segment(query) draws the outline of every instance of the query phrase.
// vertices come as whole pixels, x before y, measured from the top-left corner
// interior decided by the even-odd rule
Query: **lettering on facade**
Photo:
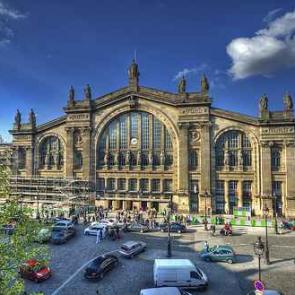
[[[69,115],[68,119],[71,120],[85,120],[89,119],[89,114],[71,114],[73,115]]]
[[[280,134],[284,133],[282,134],[289,133],[294,133],[294,127],[270,127],[266,128],[262,128],[262,133],[265,134]]]
[[[197,107],[195,108],[188,108],[181,110],[181,113],[184,114],[207,114],[208,112],[208,108],[206,107]]]

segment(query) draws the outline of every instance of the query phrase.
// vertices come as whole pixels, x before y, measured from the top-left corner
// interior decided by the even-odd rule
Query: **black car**
[[[170,224],[170,232],[174,232],[181,233],[186,232],[186,228],[185,225],[178,223],[173,222],[173,223]],[[168,231],[168,224],[164,224],[166,225],[160,227],[162,232],[166,231],[164,232]]]
[[[76,233],[75,229],[73,228],[64,229],[58,228],[53,228],[52,231],[51,238],[51,242],[55,244],[62,244],[66,242],[73,237]]]
[[[117,266],[119,262],[118,258],[114,255],[102,255],[104,256],[99,256],[96,258],[91,262],[89,264],[85,270],[84,277],[91,280],[96,279],[102,279],[106,273],[110,271]]]

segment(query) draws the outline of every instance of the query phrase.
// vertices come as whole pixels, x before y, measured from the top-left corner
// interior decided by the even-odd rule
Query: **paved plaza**
[[[105,240],[97,245],[95,236],[83,236],[84,225],[77,226],[77,236],[64,245],[49,245],[52,254],[51,267],[54,275],[48,280],[38,284],[26,281],[26,291],[43,291],[46,295],[55,294],[65,295],[70,294],[94,294],[107,295],[137,295],[141,289],[153,287],[153,262],[155,258],[165,258],[167,249],[167,233],[158,232],[146,233],[122,233],[122,239],[114,242]],[[256,240],[259,233],[246,233],[244,229],[235,229],[236,236],[228,237],[222,237],[218,235],[213,237],[201,227],[190,227],[188,232],[184,234],[173,234],[173,258],[188,258],[203,269],[209,278],[209,288],[202,294],[246,294],[252,287],[253,281],[258,278],[257,269],[257,258],[253,256],[253,244]],[[269,240],[272,264],[268,266],[262,265],[262,279],[268,288],[274,288],[291,295],[294,289],[295,269],[294,259],[295,255],[295,234],[287,234],[278,236],[270,235]],[[98,255],[118,249],[124,240],[141,240],[147,242],[147,250],[132,260],[121,258],[119,266],[107,275],[100,281],[90,282],[83,277],[83,269],[74,276],[63,288],[58,289],[88,261]],[[211,263],[200,261],[198,253],[201,249],[205,240],[209,242],[210,246],[227,243],[232,245],[238,255],[238,263],[230,265],[225,263]],[[201,292],[193,291],[193,295]]]

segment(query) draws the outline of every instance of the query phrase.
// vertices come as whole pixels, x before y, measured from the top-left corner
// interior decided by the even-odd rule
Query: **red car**
[[[34,259],[31,259],[27,261],[20,267],[20,274],[22,278],[25,278],[36,282],[40,282],[45,280],[49,278],[51,275],[51,271],[49,267],[42,263],[41,263]]]

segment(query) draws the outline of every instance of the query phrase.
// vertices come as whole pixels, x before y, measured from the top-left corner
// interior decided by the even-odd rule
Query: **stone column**
[[[66,148],[66,158],[65,165],[66,177],[71,178],[73,177],[73,137],[74,129],[72,128],[66,128],[67,135]]]
[[[242,207],[243,205],[243,183],[242,181],[238,181],[237,185],[237,189],[238,205],[237,203],[238,207]]]
[[[224,196],[225,204],[224,209],[226,214],[230,213],[229,212],[230,205],[229,190],[229,184],[227,180],[225,181],[224,182]]]
[[[285,194],[282,195],[282,199],[286,198],[286,199],[282,201],[285,206],[283,209],[283,213],[285,208],[287,209],[286,210],[285,215],[289,217],[290,216],[295,217],[295,159],[295,142],[293,141],[287,141],[285,144],[285,154],[286,158],[285,162],[286,168],[286,177]]]
[[[28,147],[30,146],[26,147],[25,148],[26,155],[25,162],[26,172],[26,176],[27,176],[31,177],[33,174],[33,169],[34,165],[33,161],[34,157],[33,155],[33,151],[32,147]]]
[[[83,130],[83,174],[84,178],[90,180],[91,178],[91,128],[89,127],[85,127]]]
[[[188,167],[188,133],[189,123],[179,123],[179,151],[178,160],[179,158],[178,167],[178,211],[181,212],[188,212],[189,210],[189,190]]]
[[[270,142],[261,142],[261,190],[262,204],[262,208],[269,205],[269,202],[265,201],[272,195],[272,181],[271,160],[271,152],[270,148],[271,144]]]

